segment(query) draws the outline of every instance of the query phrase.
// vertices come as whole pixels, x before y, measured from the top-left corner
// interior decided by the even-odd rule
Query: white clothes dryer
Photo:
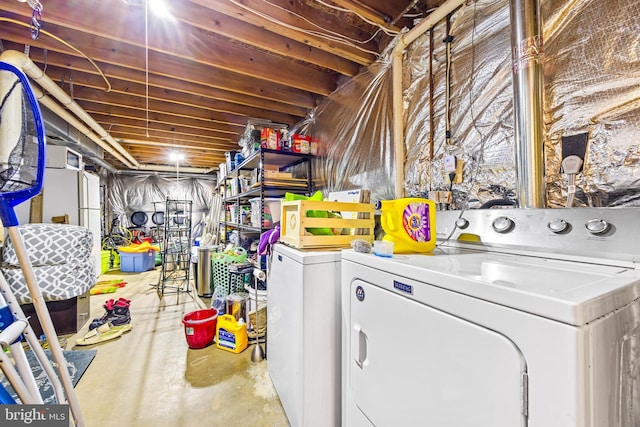
[[[443,427],[518,427],[600,427],[640,425],[640,275],[639,228],[632,219],[639,216],[635,209],[603,210],[563,210],[564,220],[573,227],[559,235],[547,226],[557,219],[558,211],[493,210],[442,213],[438,218],[438,236],[444,239],[430,255],[395,255],[389,259],[345,250],[342,255],[343,369],[343,426],[398,426],[419,425]],[[594,235],[587,224],[597,218],[609,224],[606,232]],[[491,226],[507,220],[513,222],[509,228]]]

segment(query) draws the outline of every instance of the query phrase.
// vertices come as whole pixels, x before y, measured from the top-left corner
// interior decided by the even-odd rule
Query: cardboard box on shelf
[[[260,136],[261,146],[264,148],[275,150],[280,150],[280,132],[276,130],[271,128],[266,127],[261,130],[261,138]]]
[[[290,172],[283,172],[271,170],[265,170],[264,173],[264,178],[267,179],[271,178],[278,179],[282,179],[293,178],[293,174]]]
[[[292,140],[292,151],[298,153],[302,153],[306,154],[310,152],[311,138],[308,136],[298,134],[294,134],[291,136]]]

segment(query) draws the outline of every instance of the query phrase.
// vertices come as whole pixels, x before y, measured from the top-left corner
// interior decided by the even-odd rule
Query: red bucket
[[[210,308],[211,309],[200,310],[188,313],[183,318],[183,323],[185,330],[186,341],[190,349],[197,349],[203,348],[212,343],[215,333],[218,313],[216,309]]]

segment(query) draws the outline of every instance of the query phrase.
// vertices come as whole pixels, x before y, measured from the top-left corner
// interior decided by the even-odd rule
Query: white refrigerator
[[[43,223],[51,223],[54,216],[69,215],[69,224],[87,227],[92,232],[93,238],[92,256],[95,262],[97,276],[101,271],[101,235],[100,180],[97,175],[81,170],[46,167],[44,176],[43,199]],[[18,206],[16,211],[21,225],[29,222],[29,215],[30,203],[26,202]]]

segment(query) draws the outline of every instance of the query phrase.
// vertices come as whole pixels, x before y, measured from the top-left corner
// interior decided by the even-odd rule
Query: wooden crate
[[[280,241],[296,248],[315,248],[348,247],[353,239],[363,239],[373,243],[374,237],[374,206],[370,204],[316,201],[282,201],[281,206],[281,224]],[[315,235],[306,230],[311,228],[349,229],[349,234],[333,235]],[[337,212],[345,216],[354,216],[358,218],[317,218],[308,216],[308,211],[320,211]]]

